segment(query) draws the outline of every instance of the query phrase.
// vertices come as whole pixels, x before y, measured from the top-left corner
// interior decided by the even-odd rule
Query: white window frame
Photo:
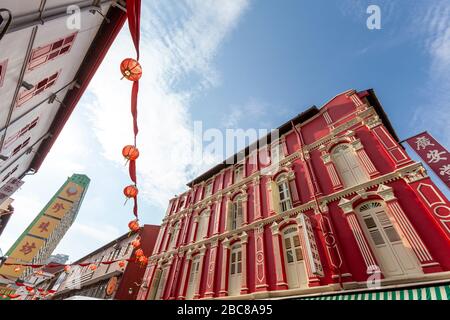
[[[208,229],[208,220],[209,210],[204,210],[198,217],[198,222],[196,236],[196,241],[200,241],[204,239],[207,235]]]
[[[240,164],[235,167],[233,172],[234,176],[234,183],[237,183],[241,181],[244,177],[244,165],[242,164]]]
[[[232,206],[230,214],[230,231],[236,230],[237,229],[241,227],[243,222],[243,199],[242,195],[238,195],[234,200],[232,203]]]
[[[204,198],[205,198],[212,195],[213,187],[213,181],[211,180],[207,182],[206,181],[205,188],[205,194]]]
[[[279,204],[281,212],[284,212],[289,210],[293,208],[292,199],[290,190],[289,186],[289,182],[286,176],[282,175],[277,178],[276,181],[277,188],[276,192],[278,192],[279,198]]]

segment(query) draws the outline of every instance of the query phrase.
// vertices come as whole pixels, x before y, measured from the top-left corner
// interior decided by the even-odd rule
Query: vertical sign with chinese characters
[[[427,132],[422,133],[417,135],[406,140],[406,141],[415,151],[423,160],[435,173],[444,183],[450,189],[450,155],[446,149],[439,143]]]
[[[14,264],[39,264],[45,262],[48,257],[43,255],[50,255],[51,251],[43,249],[50,247],[55,248],[75,218],[89,184],[90,179],[84,175],[74,174],[61,187],[17,240],[6,254],[8,258],[5,263],[0,269],[0,275],[13,280],[21,276],[28,267],[18,267]],[[67,217],[65,224],[60,222]]]
[[[2,203],[7,199],[16,191],[22,186],[24,182],[22,180],[12,177],[0,188],[0,203]]]

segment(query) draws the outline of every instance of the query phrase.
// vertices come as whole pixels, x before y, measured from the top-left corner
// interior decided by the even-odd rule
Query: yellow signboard
[[[27,267],[20,267],[20,269],[15,265],[7,266],[6,263],[29,264],[36,257],[41,249],[47,245],[46,243],[55,230],[60,224],[60,220],[64,218],[72,209],[78,210],[86,188],[89,184],[90,179],[86,175],[73,174],[64,184],[60,192],[55,195],[38,215],[38,216],[19,238],[8,252],[8,259],[0,269],[0,274],[9,277],[16,278],[20,277]],[[37,264],[42,264],[47,257],[39,256]],[[58,235],[56,238],[52,238],[53,243],[50,245],[55,245],[55,241],[59,241]]]
[[[58,225],[59,225],[60,221],[54,218],[44,215],[42,215],[38,220],[34,226],[30,229],[29,234],[32,235],[47,239]]]
[[[49,206],[45,212],[46,215],[52,216],[60,219],[68,212],[72,209],[73,203],[62,199],[60,198],[55,198],[55,199]]]

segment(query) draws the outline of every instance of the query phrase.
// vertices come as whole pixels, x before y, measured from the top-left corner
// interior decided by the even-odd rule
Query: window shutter
[[[272,181],[271,184],[271,189],[272,197],[271,197],[273,205],[273,210],[278,214],[281,212],[280,207],[280,200],[279,189],[278,184],[274,181]]]

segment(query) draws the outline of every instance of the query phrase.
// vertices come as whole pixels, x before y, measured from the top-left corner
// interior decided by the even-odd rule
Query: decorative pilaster
[[[207,222],[205,228],[206,226],[206,232],[203,233],[205,234],[203,238],[203,239],[207,239],[209,236],[209,230],[211,222],[211,217],[215,216],[212,213],[212,203],[210,200],[207,205],[208,209],[207,208],[206,216]]]
[[[222,204],[222,194],[219,194],[217,198],[215,209],[215,217],[214,224],[213,235],[215,235],[219,234],[220,220]]]
[[[199,219],[200,219],[198,212],[196,214],[195,212],[193,219],[192,228],[190,236],[190,240],[189,243],[191,244],[195,242],[197,230],[198,228]]]
[[[150,290],[151,290],[151,286],[150,285],[154,276],[154,272],[156,269],[156,261],[151,261],[153,262],[150,262],[147,268],[143,277],[142,284],[139,290],[136,300],[145,300],[148,295]]]
[[[225,207],[224,224],[224,230],[228,230],[229,228],[229,216],[232,204],[231,197],[231,192],[228,192],[226,195],[225,199],[226,203]]]
[[[245,193],[242,199],[242,226],[246,226],[248,223],[248,195],[246,194]]]
[[[174,257],[173,268],[172,266],[173,271],[170,276],[170,277],[167,282],[168,294],[168,299],[171,300],[175,299],[175,286],[173,285],[178,276],[180,263],[181,258],[179,255],[175,255]]]
[[[189,265],[191,264],[192,256],[191,251],[188,251],[188,252],[185,259],[182,270],[180,286],[179,285],[178,299],[181,300],[185,300],[185,296],[186,292],[185,293],[186,281]]]
[[[394,219],[409,243],[424,270],[428,267],[439,265],[432,257],[427,248],[405,214],[403,210],[399,204],[397,199],[394,195],[393,189],[382,184],[381,184],[377,190],[377,193],[382,197],[386,204],[388,208],[388,212]]]
[[[300,200],[296,183],[295,175],[295,171],[291,168],[288,173],[287,178],[288,176],[289,187],[293,204],[294,207],[300,204]]]
[[[214,240],[211,245],[210,251],[209,262],[207,271],[207,275],[206,288],[205,297],[209,297],[210,298],[214,296],[214,279],[216,267],[217,255],[218,245],[218,241]]]
[[[278,225],[275,221],[271,226],[272,236],[274,260],[275,260],[276,282],[276,289],[278,290],[287,289],[288,285],[285,277],[284,266],[282,260],[280,247],[279,236],[279,229]]]
[[[248,293],[247,274],[247,250],[248,236],[246,232],[245,231],[241,234],[240,238],[242,257],[242,262],[241,283],[241,287],[240,294],[244,294]]]
[[[351,202],[343,197],[339,203],[339,206],[343,211],[346,217],[347,221],[354,236],[360,251],[363,257],[364,262],[366,266],[366,270],[367,274],[372,274],[374,270],[379,270],[380,268],[376,261],[376,260],[365,237],[357,219],[356,215]],[[375,265],[378,268],[374,268]]]
[[[188,232],[192,221],[192,217],[193,211],[194,210],[190,209],[187,214],[186,219],[185,217],[186,222],[183,229],[182,244],[187,244],[189,240],[188,238],[189,236],[189,232]]]
[[[374,178],[380,175],[378,171],[375,167],[373,163],[368,156],[360,140],[361,139],[354,139],[351,143],[360,161],[363,165],[370,178]]]
[[[364,103],[362,101],[358,95],[359,94],[355,91],[357,90],[350,90],[346,95],[354,104],[358,113],[360,113],[367,109],[367,105]]]
[[[258,176],[253,180],[254,188],[254,221],[262,219],[261,210],[261,196],[260,177]]]
[[[268,207],[269,211],[269,215],[271,215],[275,214],[275,208],[272,194],[273,190],[272,189],[272,182],[273,182],[271,177],[268,177],[268,179],[266,183],[267,197]]]
[[[227,238],[222,241],[222,257],[221,278],[219,296],[221,297],[229,295],[228,294],[227,287],[228,289],[227,283],[228,285],[228,264],[230,245],[230,240]]]
[[[333,190],[337,191],[338,190],[343,189],[343,184],[338,174],[334,164],[331,159],[331,156],[324,145],[322,145],[319,149],[321,152],[321,157],[323,162],[327,169],[327,171],[332,183]]]
[[[260,291],[264,292],[268,290],[267,278],[266,276],[265,259],[264,236],[264,225],[260,224],[257,228],[254,229],[255,253],[255,290],[259,292]]]
[[[200,287],[203,274],[203,266],[204,264],[206,247],[203,244],[202,246],[199,250],[200,259],[199,264],[199,270],[197,275],[196,282],[195,293],[193,299],[198,299],[200,296]]]

